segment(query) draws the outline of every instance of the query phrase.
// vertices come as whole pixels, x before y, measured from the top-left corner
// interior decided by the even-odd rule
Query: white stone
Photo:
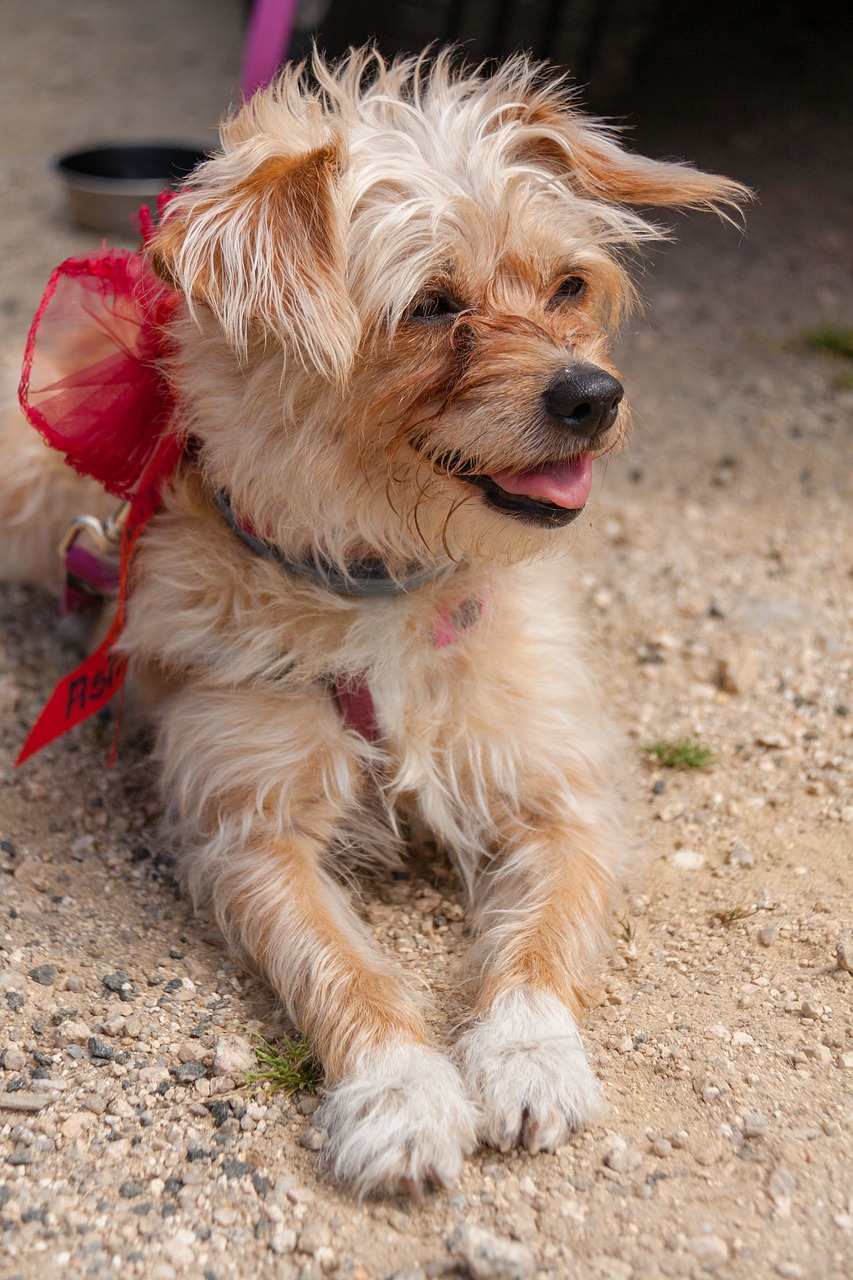
[[[670,864],[677,869],[692,871],[702,869],[706,864],[706,856],[696,851],[687,849],[681,849],[669,855]]]
[[[295,1252],[297,1239],[296,1232],[290,1228],[281,1228],[274,1233],[270,1241],[270,1247],[273,1253],[280,1256]]]
[[[532,1280],[536,1270],[536,1261],[532,1252],[523,1245],[502,1239],[479,1227],[462,1223],[447,1241],[450,1250],[461,1257],[467,1267],[472,1280]]]
[[[726,1241],[715,1235],[710,1234],[692,1237],[687,1240],[688,1248],[698,1260],[703,1267],[714,1267],[727,1261],[730,1253],[729,1247]]]
[[[245,1038],[234,1035],[226,1035],[217,1039],[214,1046],[213,1075],[217,1077],[229,1075],[236,1075],[254,1070],[257,1064],[252,1045]]]

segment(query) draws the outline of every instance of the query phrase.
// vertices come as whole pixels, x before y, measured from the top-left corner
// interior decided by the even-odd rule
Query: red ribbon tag
[[[175,469],[183,449],[183,441],[171,431],[160,440],[139,481],[122,534],[119,591],[116,613],[108,634],[94,652],[72,672],[59,681],[27,739],[16,762],[16,768],[31,756],[106,705],[123,685],[128,660],[112,651],[124,627],[131,556],[139,536],[159,505],[164,484]],[[116,755],[114,742],[111,763]]]
[[[33,755],[105,705],[122,685],[126,670],[126,660],[110,651],[118,633],[114,623],[105,640],[84,662],[57,684],[49,700],[27,738],[15,764],[16,769]]]

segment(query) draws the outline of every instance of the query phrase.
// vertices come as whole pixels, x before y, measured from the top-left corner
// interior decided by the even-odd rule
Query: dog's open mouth
[[[507,470],[496,471],[490,474],[474,474],[462,468],[452,468],[453,474],[480,489],[489,505],[502,513],[542,527],[564,527],[578,516],[588,500],[592,483],[592,452],[583,452],[567,461],[556,462],[533,470],[517,473]]]

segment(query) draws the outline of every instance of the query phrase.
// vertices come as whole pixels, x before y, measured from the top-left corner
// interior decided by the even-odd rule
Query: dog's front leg
[[[606,830],[595,819],[580,814],[568,794],[562,805],[553,797],[499,823],[506,839],[483,873],[478,892],[479,941],[474,956],[480,985],[472,1023],[458,1043],[458,1056],[470,1093],[482,1107],[481,1138],[502,1151],[521,1144],[531,1151],[558,1149],[572,1132],[600,1117],[602,1111],[597,1083],[588,1065],[576,1021],[590,994],[590,973],[606,939],[606,917],[614,899],[614,856]]]
[[[354,734],[344,734],[336,710],[312,694],[271,697],[267,692],[244,690],[237,696],[216,691],[183,691],[167,709],[161,741],[170,791],[182,811],[188,835],[195,827],[194,852],[188,852],[188,877],[195,896],[210,900],[221,928],[237,950],[250,958],[280,996],[296,1025],[308,1036],[323,1067],[329,1092],[317,1120],[329,1131],[328,1154],[335,1175],[362,1193],[408,1191],[418,1196],[429,1183],[450,1184],[460,1173],[463,1159],[476,1145],[476,1113],[453,1063],[428,1044],[423,1016],[406,985],[381,955],[328,866],[334,840],[359,797],[364,775]]]

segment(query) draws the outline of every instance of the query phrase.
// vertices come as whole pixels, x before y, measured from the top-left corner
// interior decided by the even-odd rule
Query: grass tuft
[[[757,905],[746,908],[737,907],[729,909],[722,909],[714,912],[713,918],[717,920],[724,926],[728,926],[748,918],[757,913],[758,909]]]
[[[293,1042],[282,1032],[280,1048],[259,1036],[253,1050],[258,1063],[257,1070],[246,1072],[243,1079],[246,1084],[266,1083],[273,1090],[283,1090],[289,1094],[300,1092],[314,1093],[322,1079],[322,1071],[308,1040],[296,1038]]]
[[[647,754],[655,756],[660,764],[665,768],[702,769],[710,767],[714,761],[714,756],[710,749],[701,746],[689,738],[676,741],[661,740],[645,748]]]
[[[853,359],[853,329],[842,328],[830,323],[826,323],[818,328],[805,331],[803,335],[804,340],[811,349],[836,357],[848,359]]]

